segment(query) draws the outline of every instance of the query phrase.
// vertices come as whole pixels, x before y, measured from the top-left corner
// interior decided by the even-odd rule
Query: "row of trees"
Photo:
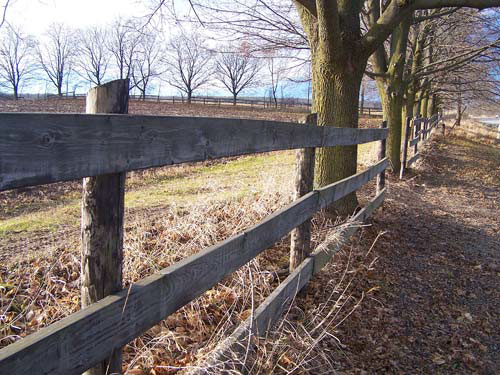
[[[179,17],[177,10],[185,7],[181,0],[144,0],[151,8],[151,20],[156,16],[171,17],[175,25],[184,22],[196,23],[195,28],[203,27],[218,38],[238,47],[227,50],[223,48],[201,48],[201,55],[188,48],[189,40],[167,42],[157,39],[149,44],[148,35],[159,35],[127,24],[112,27],[113,40],[124,34],[124,47],[112,53],[122,70],[119,76],[128,76],[139,90],[146,90],[154,71],[154,61],[161,61],[157,75],[169,72],[167,82],[188,94],[207,83],[200,72],[210,72],[205,77],[215,78],[236,97],[241,90],[240,84],[250,84],[262,69],[262,58],[271,57],[269,72],[275,72],[274,56],[286,56],[291,59],[286,65],[308,67],[312,79],[313,111],[318,113],[318,125],[358,127],[358,105],[363,77],[369,76],[376,81],[390,131],[388,148],[393,170],[397,173],[400,167],[401,125],[404,117],[419,113],[423,115],[435,112],[438,104],[453,100],[460,108],[465,99],[499,99],[498,78],[500,31],[499,0],[259,0],[252,2],[241,0],[189,0],[190,15]],[[323,186],[356,173],[358,152],[355,146],[318,149],[316,179],[317,185]],[[92,52],[95,46],[111,51],[105,37],[93,43],[97,36],[82,32],[85,41],[78,42],[80,63],[72,63],[72,69],[83,75],[82,70],[92,68],[86,79],[99,84],[98,78],[106,69],[97,72],[96,66],[102,67],[100,56]],[[340,214],[350,214],[358,204],[353,193],[336,206]],[[196,64],[185,64],[185,56],[201,56]],[[275,85],[278,80],[269,79],[270,92],[277,92]],[[137,43],[128,42],[136,37],[140,39]]]
[[[119,20],[107,28],[94,27],[83,30],[74,30],[62,24],[53,24],[39,40],[24,34],[21,29],[8,25],[3,27],[0,42],[0,79],[3,85],[10,88],[15,98],[19,97],[20,86],[34,81],[38,83],[42,80],[48,82],[59,95],[69,91],[74,92],[82,82],[100,86],[104,81],[116,78],[130,78],[131,90],[138,90],[143,97],[154,88],[154,84],[165,82],[182,93],[189,102],[196,91],[202,88],[220,87],[229,91],[235,103],[238,96],[244,90],[258,86],[266,86],[272,99],[277,104],[278,88],[284,84],[283,78],[285,67],[275,56],[254,57],[243,44],[225,44],[216,48],[210,48],[206,39],[198,33],[179,33],[166,40],[156,29],[142,27],[132,20]]]
[[[260,0],[249,3],[243,0],[191,0],[194,17],[186,22],[202,22],[205,27],[231,31],[233,39],[249,40],[255,52],[272,49],[293,51],[295,59],[310,63],[313,86],[313,111],[318,113],[318,126],[328,125],[358,127],[358,105],[362,79],[367,75],[376,81],[383,106],[384,116],[389,124],[388,152],[394,172],[398,172],[400,167],[401,128],[403,117],[419,113],[423,115],[436,111],[437,104],[452,100],[464,101],[464,97],[498,101],[499,28],[498,0]],[[317,155],[316,184],[323,186],[354,174],[357,166],[357,151],[355,146],[320,149]],[[155,0],[151,9],[175,17],[174,7],[177,0]],[[358,203],[353,194],[337,204],[338,213],[350,215]]]

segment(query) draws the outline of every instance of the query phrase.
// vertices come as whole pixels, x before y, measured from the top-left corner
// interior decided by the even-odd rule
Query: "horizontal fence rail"
[[[0,373],[16,375],[27,374],[79,374],[109,356],[115,348],[120,348],[171,314],[197,297],[289,233],[294,228],[313,216],[317,212],[350,193],[355,191],[386,169],[390,163],[384,158],[367,170],[320,189],[312,191],[244,232],[181,261],[133,285],[128,289],[106,297],[93,305],[0,350]],[[309,265],[310,261],[299,269],[313,272],[322,267],[328,254],[315,254],[318,260]],[[384,198],[381,194],[377,202]],[[357,216],[364,215],[362,210]],[[377,134],[385,136],[385,132]]]
[[[323,127],[282,122],[256,120],[116,115],[58,114],[33,114],[1,113],[0,121],[0,191],[86,177],[217,158],[272,151],[302,148],[360,144],[385,139],[389,129],[363,129]]]

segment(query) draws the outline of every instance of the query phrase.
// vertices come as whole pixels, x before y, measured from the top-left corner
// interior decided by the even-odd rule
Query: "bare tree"
[[[130,78],[133,67],[133,63],[141,39],[141,34],[137,31],[137,27],[132,20],[124,20],[120,18],[113,22],[107,34],[107,43],[106,45],[111,54],[118,72],[119,79]]]
[[[215,77],[220,82],[229,90],[233,97],[233,105],[236,105],[237,96],[244,90],[254,86],[259,72],[261,68],[261,64],[259,60],[248,53],[243,46],[240,50],[236,50],[230,47],[223,48],[216,58],[215,71]]]
[[[267,58],[267,66],[269,81],[269,93],[270,99],[274,102],[274,106],[277,108],[278,106],[279,90],[281,88],[283,92],[284,84],[284,80],[286,73],[286,62],[282,58],[272,55]]]
[[[165,79],[169,84],[186,94],[188,103],[191,103],[193,92],[210,82],[213,71],[212,54],[205,46],[206,40],[199,34],[193,33],[188,35],[182,34],[175,36],[170,40],[169,49],[165,56],[165,60],[167,67],[167,73],[168,75]]]
[[[132,88],[137,88],[140,92],[144,100],[152,80],[159,77],[164,71],[162,68],[163,52],[162,43],[156,33],[152,32],[144,32],[141,36],[141,38],[131,74],[132,80]]]
[[[77,72],[90,82],[96,85],[101,85],[105,77],[110,61],[111,56],[109,51],[106,47],[107,36],[107,32],[105,29],[98,27],[92,27],[81,31],[78,40],[79,47],[78,52],[78,59],[76,59]]]
[[[68,79],[74,60],[76,50],[74,32],[68,27],[59,23],[53,23],[47,30],[43,39],[38,41],[36,52],[41,67],[48,79],[55,87],[59,96],[62,96],[64,82]]]
[[[35,63],[32,57],[35,44],[34,40],[30,37],[25,35],[18,29],[9,24],[4,30],[0,43],[0,78],[3,84],[9,85],[13,91],[14,99],[17,100],[19,96],[19,86],[32,74],[35,69]]]

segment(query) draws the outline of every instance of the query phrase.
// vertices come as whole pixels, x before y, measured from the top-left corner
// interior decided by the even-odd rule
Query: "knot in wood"
[[[56,137],[54,133],[49,132],[42,135],[41,140],[41,145],[46,148],[52,148],[55,143]]]

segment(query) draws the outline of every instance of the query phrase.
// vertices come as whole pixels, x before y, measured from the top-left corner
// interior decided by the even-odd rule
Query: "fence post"
[[[403,148],[403,158],[400,171],[400,179],[402,179],[405,171],[408,158],[408,144],[410,135],[411,127],[410,129],[411,123],[411,118],[407,116],[406,121]]]
[[[315,148],[305,148],[296,151],[297,164],[297,169],[295,183],[295,200],[305,195],[313,190],[314,178],[315,156]],[[310,252],[311,228],[311,220],[307,220],[292,231],[291,236],[290,260],[289,269],[290,273],[301,264],[301,263]],[[316,125],[317,121],[317,113],[307,115],[303,122],[307,125]]]
[[[419,134],[421,125],[420,123],[420,119],[419,117],[415,117],[414,120],[415,138],[416,138],[418,134],[418,139],[414,146],[414,155],[416,155],[418,151],[418,144],[420,140],[421,135]]]
[[[385,186],[385,171],[382,171],[377,177],[376,191],[378,195],[384,188]],[[386,139],[382,139],[379,143],[378,154],[378,160],[383,160],[386,156]],[[387,121],[383,121],[381,127],[383,128],[387,128]]]
[[[81,271],[81,290],[82,308],[86,307],[109,295],[122,289],[123,228],[125,173],[116,173],[85,178],[83,184],[81,230],[82,248]],[[104,85],[92,88],[87,95],[86,112],[91,114],[100,113],[128,113],[128,96],[129,79],[113,81]],[[109,353],[110,357],[85,373],[87,375],[102,375],[122,372],[122,362],[121,349]]]

